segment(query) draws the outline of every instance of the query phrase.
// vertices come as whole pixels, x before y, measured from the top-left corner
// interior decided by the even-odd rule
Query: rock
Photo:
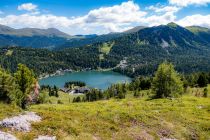
[[[16,137],[15,137],[12,135],[8,133],[2,132],[0,130],[0,140],[17,140]]]
[[[37,115],[33,112],[26,112],[25,114],[16,116],[15,117],[7,118],[1,121],[0,122],[0,126],[4,127],[8,127],[19,131],[30,131],[31,129],[31,122],[37,122],[41,121],[41,117]]]
[[[54,135],[53,137],[47,136],[38,136],[38,138],[33,140],[56,140],[56,137]]]
[[[161,140],[176,140],[178,139],[170,138],[164,138],[166,137],[159,139]]]

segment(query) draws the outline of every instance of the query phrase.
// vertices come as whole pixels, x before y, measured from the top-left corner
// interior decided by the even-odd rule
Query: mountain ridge
[[[67,38],[73,37],[55,28],[40,29],[38,28],[24,28],[18,29],[12,28],[8,26],[2,25],[0,25],[0,34],[6,35],[10,35],[25,36],[31,37],[32,36],[45,36],[52,37],[54,36]]]

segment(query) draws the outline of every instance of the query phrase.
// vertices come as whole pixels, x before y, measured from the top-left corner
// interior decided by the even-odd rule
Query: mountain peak
[[[167,24],[167,26],[172,27],[178,27],[179,25],[173,22],[171,22]]]

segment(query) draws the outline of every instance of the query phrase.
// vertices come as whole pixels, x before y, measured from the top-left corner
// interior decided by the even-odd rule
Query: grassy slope
[[[53,104],[57,104],[58,102],[59,99],[63,104],[68,104],[73,102],[73,99],[77,97],[78,96],[80,96],[82,100],[83,95],[77,95],[67,94],[63,92],[60,91],[58,92],[59,96],[58,98],[54,96],[49,97],[50,102]]]
[[[101,45],[100,53],[102,54],[99,55],[99,59],[102,60],[104,59],[104,54],[108,55],[111,49],[114,44],[114,42],[110,43],[103,43],[102,47]]]
[[[20,110],[19,108],[12,105],[8,105],[1,103],[0,104],[0,120],[4,119],[4,118],[16,115],[20,113],[21,112],[21,108]]]
[[[181,139],[210,139],[210,98],[201,98],[190,96],[183,96],[184,97],[175,100],[161,99],[156,100],[136,99],[132,98],[121,100],[117,100],[101,101],[89,103],[78,103],[62,105],[53,104],[55,105],[47,104],[33,106],[28,110],[37,112],[44,120],[40,123],[33,124],[33,131],[28,133],[15,132],[14,134],[20,138],[25,140],[34,138],[41,134],[44,135],[56,135],[58,139],[99,139],[116,139],[123,140],[147,138],[148,139],[152,138],[157,139],[161,137],[167,137]]]

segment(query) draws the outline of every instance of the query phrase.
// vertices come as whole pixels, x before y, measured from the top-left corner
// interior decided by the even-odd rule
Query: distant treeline
[[[166,60],[173,63],[177,71],[184,74],[192,73],[201,71],[206,72],[210,70],[210,56],[207,51],[206,53],[198,52],[195,50],[188,51],[187,49],[185,53],[178,52],[171,55],[166,55],[164,51],[156,47],[152,48],[152,46],[144,46],[140,47],[138,46],[134,46],[130,47],[120,46],[120,44],[116,44],[111,48],[110,53],[103,55],[103,59],[98,58],[101,53],[98,48],[103,44],[97,42],[96,44],[88,46],[76,48],[71,48],[63,50],[56,51],[52,51],[45,49],[24,48],[20,47],[8,47],[0,48],[0,66],[5,69],[13,73],[17,70],[18,63],[24,64],[28,67],[33,70],[36,76],[38,76],[42,74],[53,73],[57,70],[61,69],[65,70],[66,69],[80,70],[84,69],[113,68],[119,64],[121,59],[122,60],[127,57],[127,68],[115,68],[114,71],[127,75],[131,77],[136,77],[141,75],[146,76],[153,76],[155,71],[160,63],[164,62]],[[122,49],[121,47],[126,47]]]
[[[66,88],[71,88],[73,86],[77,86],[82,87],[86,86],[86,83],[81,81],[69,81],[71,82],[66,82],[64,86]]]

